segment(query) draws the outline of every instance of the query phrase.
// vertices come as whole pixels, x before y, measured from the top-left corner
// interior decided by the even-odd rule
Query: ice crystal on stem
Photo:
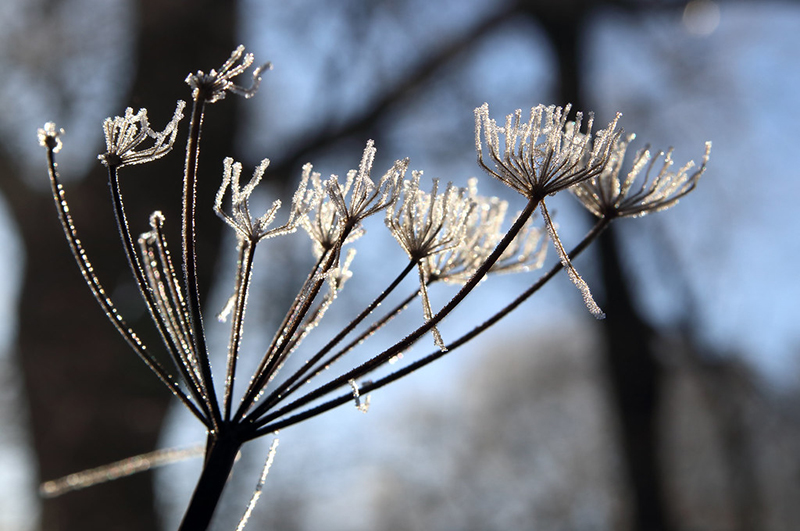
[[[44,127],[38,129],[37,134],[38,141],[41,146],[52,150],[52,153],[58,153],[63,146],[60,136],[64,134],[64,128],[58,129],[57,130],[55,122],[46,122]]]

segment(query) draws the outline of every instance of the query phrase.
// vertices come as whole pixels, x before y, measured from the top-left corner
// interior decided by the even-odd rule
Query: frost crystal
[[[360,390],[355,380],[352,379],[348,382],[352,390],[352,394],[354,399],[355,405],[357,410],[363,413],[367,413],[369,409],[370,405],[370,395],[367,395],[362,403],[361,399]]]
[[[172,120],[167,125],[163,131],[157,132],[150,127],[146,109],[140,109],[135,115],[132,108],[126,108],[125,115],[106,119],[103,125],[106,147],[106,153],[99,155],[98,159],[109,168],[116,168],[149,162],[162,157],[171,151],[178,131],[177,125],[183,117],[184,101],[178,101]],[[151,147],[137,151],[141,144],[150,138],[154,141]]]
[[[53,153],[58,153],[61,149],[63,145],[60,136],[64,134],[64,129],[57,129],[55,122],[46,122],[43,128],[38,128],[37,133],[38,141],[41,146],[52,150]]]
[[[256,486],[244,514],[237,526],[236,531],[244,531],[249,519],[259,500],[267,477],[273,463],[279,442],[277,438],[272,441],[267,458]]]

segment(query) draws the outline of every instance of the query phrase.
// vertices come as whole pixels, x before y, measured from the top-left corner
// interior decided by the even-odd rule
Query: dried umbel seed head
[[[539,106],[532,108],[528,121],[523,123],[521,109],[507,116],[504,128],[489,118],[488,103],[475,110],[475,139],[479,165],[488,173],[506,184],[539,206],[551,239],[571,280],[581,292],[586,306],[595,317],[602,318],[604,314],[594,300],[588,286],[572,264],[563,246],[545,205],[545,198],[601,174],[607,166],[614,146],[621,133],[617,128],[620,113],[606,128],[596,133],[594,143],[592,139],[593,116],[590,112],[585,134],[581,129],[583,114],[577,113],[575,122],[566,121],[571,107]],[[484,161],[483,148],[484,139],[488,149],[493,168]]]
[[[252,65],[254,58],[252,53],[244,53],[245,47],[241,44],[234,51],[226,62],[218,69],[213,69],[207,74],[200,70],[193,74],[188,75],[185,81],[192,89],[192,96],[195,101],[201,100],[207,103],[212,103],[224,99],[229,92],[248,98],[252,97],[257,91],[261,81],[261,77],[263,72],[272,68],[271,63],[266,63],[256,68],[252,73],[253,81],[248,89],[234,83],[232,79],[243,73]]]
[[[475,110],[475,137],[479,165],[488,173],[530,199],[540,200],[561,190],[566,189],[601,173],[607,163],[611,149],[621,132],[616,129],[620,114],[604,129],[598,132],[593,143],[592,138],[593,114],[589,114],[585,133],[581,131],[583,116],[579,111],[574,122],[566,120],[571,106],[563,107],[540,105],[532,108],[527,122],[522,120],[522,111],[518,110],[506,117],[504,128],[500,126],[489,115],[489,106],[485,103]],[[489,162],[484,160],[483,143],[488,147]]]
[[[268,238],[293,232],[314,205],[315,191],[307,189],[309,177],[308,173],[304,172],[296,193],[293,198],[289,218],[284,225],[273,228],[269,228],[273,222],[281,205],[281,200],[274,201],[271,208],[262,216],[255,218],[251,215],[249,207],[249,200],[256,187],[260,182],[269,164],[269,160],[265,159],[257,166],[250,181],[245,187],[240,186],[240,177],[242,165],[230,158],[225,158],[224,163],[223,181],[216,195],[214,209],[218,216],[236,231],[239,238],[253,243]],[[229,188],[231,193],[231,214],[226,213],[222,205],[224,198]]]
[[[429,194],[419,189],[422,172],[413,172],[412,180],[404,182],[402,197],[387,210],[386,223],[393,235],[412,261],[418,266],[424,318],[429,321],[433,314],[430,303],[427,287],[431,277],[425,259],[459,246],[463,243],[471,213],[476,204],[468,197],[466,189],[459,189],[449,183],[443,193],[438,193],[438,180],[433,180],[432,190]],[[442,350],[447,349],[438,330],[435,326],[431,330],[436,346]]]
[[[601,174],[573,188],[573,193],[590,212],[598,217],[637,217],[669,208],[694,189],[699,179],[705,171],[710,156],[711,142],[706,142],[704,155],[700,167],[691,172],[695,165],[694,161],[690,161],[676,171],[670,171],[673,165],[672,149],[652,155],[647,147],[635,155],[631,169],[624,177],[620,175],[629,143],[636,135],[631,135],[615,143],[608,165]],[[663,161],[659,170],[655,173],[654,167],[663,156]],[[634,187],[635,180],[644,172],[639,186]]]
[[[408,166],[408,159],[396,161],[376,183],[370,178],[376,149],[371,139],[365,147],[358,170],[349,170],[344,183],[340,183],[337,175],[332,175],[328,180],[323,181],[320,174],[312,171],[312,166],[308,164],[303,167],[303,171],[307,176],[316,195],[314,199],[315,204],[302,224],[314,243],[314,251],[317,256],[334,247],[354,240],[363,234],[362,221],[368,217],[384,210],[396,202],[401,192],[403,178]]]
[[[116,168],[149,162],[161,158],[172,150],[177,135],[179,122],[183,117],[184,101],[178,101],[172,119],[162,131],[158,132],[153,130],[150,126],[146,108],[134,113],[132,108],[127,108],[124,115],[106,119],[103,125],[106,147],[106,152],[97,157],[106,167]],[[154,142],[149,148],[139,149],[142,144],[150,139]]]

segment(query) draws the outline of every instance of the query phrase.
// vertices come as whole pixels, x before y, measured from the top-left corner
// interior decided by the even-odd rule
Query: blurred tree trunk
[[[23,185],[5,170],[3,187],[23,236],[26,256],[23,291],[19,311],[18,352],[28,398],[32,436],[41,479],[47,480],[155,449],[171,396],[129,349],[101,312],[81,278],[62,233],[51,197]],[[220,66],[235,46],[236,4],[221,1],[139,0],[135,76],[130,102],[134,108],[147,107],[153,128],[159,129],[171,118],[176,99],[190,100],[189,88],[182,82],[188,72]],[[105,169],[98,163],[85,179],[67,186],[66,192],[80,234],[96,272],[128,320],[154,352],[161,352],[155,332],[147,324],[114,225]],[[43,530],[146,530],[159,528],[153,502],[152,475],[143,474],[43,502],[42,524]],[[164,211],[173,249],[179,249],[181,179],[186,126],[184,122],[176,151],[161,161],[123,171],[122,184],[133,234],[148,231],[148,215],[154,208]],[[231,154],[235,112],[231,100],[214,106],[207,118],[199,178],[218,182],[224,156]],[[219,239],[219,222],[210,225],[199,219],[201,283],[208,286]],[[211,216],[212,190],[199,198],[200,212]],[[42,181],[47,178],[42,154]]]
[[[607,316],[601,323],[605,344],[600,346],[606,357],[605,362],[610,385],[611,401],[618,419],[620,451],[631,497],[630,508],[631,524],[633,531],[669,531],[673,528],[664,489],[664,477],[660,454],[659,408],[663,378],[663,371],[654,349],[657,335],[634,305],[622,267],[624,260],[615,238],[616,232],[612,225],[597,242],[600,279],[604,296],[600,304]],[[592,0],[572,0],[556,7],[535,0],[531,0],[528,9],[541,23],[556,53],[558,68],[558,104],[572,103],[573,111],[589,109],[582,99],[583,75],[583,43],[594,8],[603,2]]]

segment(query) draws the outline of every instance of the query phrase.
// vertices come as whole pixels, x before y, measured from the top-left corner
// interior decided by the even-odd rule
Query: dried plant
[[[626,178],[618,177],[630,136],[622,141],[617,118],[593,136],[591,114],[584,132],[580,112],[575,121],[568,121],[569,108],[536,106],[525,123],[520,110],[507,117],[503,128],[490,118],[487,104],[476,109],[476,145],[480,167],[527,198],[527,203],[506,229],[507,201],[479,196],[474,178],[463,188],[433,180],[429,193],[422,188],[420,171],[405,179],[409,160],[397,160],[379,179],[372,178],[376,147],[368,140],[359,165],[341,183],[335,175],[324,181],[307,163],[285,222],[274,227],[282,203],[276,200],[264,215],[252,215],[249,198],[268,170],[269,160],[262,161],[247,184],[240,184],[242,165],[227,158],[213,210],[235,231],[238,244],[234,292],[220,317],[231,322],[225,376],[215,378],[207,345],[198,285],[195,218],[198,157],[203,117],[207,107],[230,93],[248,98],[255,94],[266,65],[254,69],[252,87],[245,89],[233,81],[254,63],[241,45],[219,69],[187,76],[193,97],[183,179],[180,267],[175,267],[164,232],[165,218],[159,211],[150,215],[150,230],[136,239],[130,233],[118,175],[125,166],[152,162],[172,151],[185,105],[179,101],[172,119],[161,133],[151,129],[145,109],[105,120],[106,152],[98,157],[108,170],[114,213],[133,275],[164,345],[164,356],[155,356],[126,324],[95,274],[72,220],[54,160],[64,133],[49,122],[38,134],[46,151],[52,191],[67,240],[85,280],[108,317],[134,351],[207,430],[204,466],[180,529],[207,529],[241,445],[349,402],[365,412],[370,400],[366,394],[421,368],[477,336],[523,302],[564,267],[581,291],[592,314],[603,315],[571,262],[615,218],[641,215],[671,206],[692,189],[707,165],[708,151],[699,170],[689,175],[690,164],[671,174],[671,152],[655,179],[648,178],[654,162],[647,167],[645,181],[635,192],[632,183],[648,162],[649,151],[640,152]],[[310,238],[316,261],[252,374],[241,375],[238,366],[256,247],[266,239],[295,232],[301,226]],[[410,260],[392,282],[360,314],[288,375],[281,374],[286,361],[323,317],[351,274],[352,244],[364,232],[363,220],[384,211],[387,227]],[[446,342],[436,327],[491,273],[535,270],[542,267],[548,234],[561,260],[513,301],[456,340]],[[329,368],[420,297],[425,322],[361,364],[329,377]],[[600,220],[570,254],[562,246],[544,198],[569,188]],[[437,350],[370,382],[364,378],[403,354],[430,331]],[[372,314],[415,268],[418,272],[420,287],[394,308],[377,317]],[[438,280],[461,285],[456,294],[438,310],[433,307],[427,292]],[[260,481],[239,528],[243,528],[254,506],[275,451],[274,443]],[[531,223],[536,208],[541,209],[547,232]],[[55,481],[49,494],[55,494],[61,486]]]

